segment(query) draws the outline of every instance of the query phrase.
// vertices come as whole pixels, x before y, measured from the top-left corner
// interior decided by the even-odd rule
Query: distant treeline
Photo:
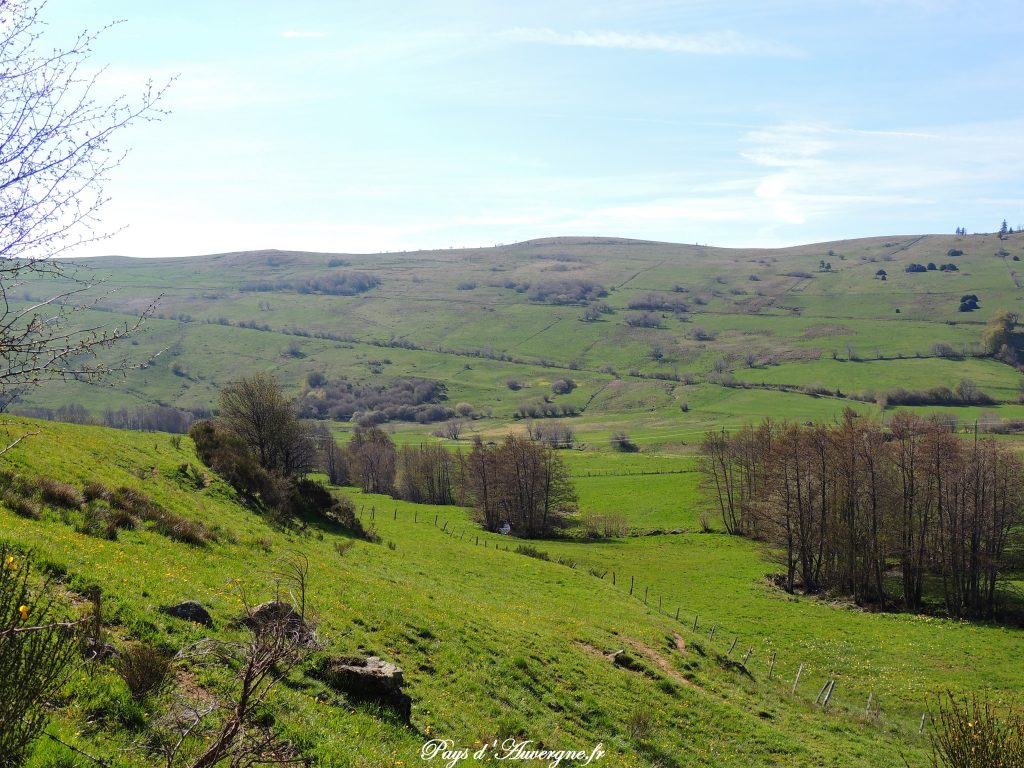
[[[103,426],[118,429],[136,431],[156,431],[180,434],[187,433],[191,425],[196,421],[210,416],[210,411],[203,409],[186,410],[161,406],[141,406],[134,408],[106,409],[97,417],[80,404],[69,404],[57,408],[33,407],[12,408],[12,412],[16,415],[44,420],[75,424]]]
[[[779,577],[785,590],[848,595],[860,604],[899,605],[912,611],[923,611],[930,598],[941,600],[949,617],[996,617],[1000,584],[1011,568],[1009,538],[1024,517],[1024,462],[1011,447],[992,440],[961,440],[940,420],[930,420],[898,412],[887,427],[847,411],[842,422],[835,425],[778,424],[767,420],[757,427],[747,426],[735,433],[709,432],[704,441],[701,470],[728,532],[768,542],[777,553],[785,571]]]
[[[241,286],[239,290],[253,292],[295,292],[303,294],[318,294],[351,296],[366,292],[380,285],[380,278],[364,272],[343,272],[336,274],[302,280],[263,280],[246,283]]]
[[[331,382],[322,374],[313,372],[307,378],[307,387],[297,402],[299,418],[344,421],[354,420],[362,426],[370,426],[396,420],[429,423],[446,420],[455,417],[455,410],[442,404],[447,398],[446,386],[441,382],[417,378],[397,378],[380,384],[355,382],[342,378]]]

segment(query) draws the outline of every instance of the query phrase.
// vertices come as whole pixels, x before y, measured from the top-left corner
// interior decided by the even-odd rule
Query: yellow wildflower
[[[8,556],[5,562],[5,568],[11,571],[15,571],[19,568],[13,556]]]
[[[21,616],[22,621],[24,621],[28,618],[29,610],[28,605],[21,605],[18,610]]]

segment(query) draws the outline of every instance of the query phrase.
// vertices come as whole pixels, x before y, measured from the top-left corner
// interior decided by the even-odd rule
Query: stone
[[[402,669],[392,663],[383,660],[378,657],[340,657],[328,660],[322,665],[321,677],[334,689],[347,694],[353,699],[375,701],[390,707],[396,711],[406,723],[410,720],[412,699],[402,691],[404,680]]]
[[[167,606],[160,608],[160,611],[173,617],[193,622],[208,627],[213,627],[213,622],[212,618],[208,612],[199,602],[190,600],[175,605]]]

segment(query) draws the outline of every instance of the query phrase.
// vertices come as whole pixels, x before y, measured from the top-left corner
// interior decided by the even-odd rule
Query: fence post
[[[447,528],[448,522],[449,521],[445,521],[442,531],[445,532]]]
[[[716,625],[713,624],[709,634],[708,640],[710,641],[713,639],[716,629]]]
[[[375,520],[375,506],[374,506],[372,507],[371,508],[371,520]]]
[[[397,508],[394,509],[393,520],[397,520]]]
[[[696,632],[698,629],[698,624],[699,614],[695,614],[695,616],[693,624],[693,630],[691,631]]]
[[[814,703],[818,704],[822,697],[830,686],[831,680],[828,680],[822,687],[815,699]]]
[[[744,655],[741,663],[745,666],[749,658],[753,651],[753,647],[748,647],[748,648]]]
[[[418,510],[414,510],[414,523],[418,522]]]
[[[477,534],[476,538],[475,545],[479,545],[479,537]]]
[[[645,587],[644,600],[645,605],[646,605],[648,600],[648,596],[649,586]]]
[[[927,716],[927,712],[922,714],[918,734],[919,735],[923,734],[925,727],[926,720]]]
[[[659,611],[662,610],[662,596],[659,595]]]
[[[827,708],[830,699],[833,692],[836,682],[833,678],[829,683],[828,689],[825,695],[822,705],[823,708]]]
[[[773,652],[769,666],[768,679],[772,679],[773,675],[774,668],[776,661],[776,652]]]
[[[869,696],[867,702],[865,713],[866,716],[870,716],[871,712],[871,707],[873,696],[873,692],[869,692]]]
[[[799,666],[791,692],[795,695],[797,688],[801,675],[805,665],[802,662]]]
[[[738,642],[738,636],[737,636],[732,643],[727,654],[727,656],[731,656],[731,654],[735,648]]]
[[[612,581],[614,587],[616,583],[616,575],[614,571],[612,571]]]
[[[675,620],[678,622],[679,619],[680,607],[677,607],[677,610],[675,616]]]
[[[629,594],[632,595],[634,586],[635,578],[634,576],[631,576],[630,587]]]

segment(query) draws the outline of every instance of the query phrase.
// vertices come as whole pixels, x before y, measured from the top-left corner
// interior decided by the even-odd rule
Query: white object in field
[[[500,527],[498,532],[503,535],[509,535],[511,531],[511,527],[509,523],[506,522]]]

